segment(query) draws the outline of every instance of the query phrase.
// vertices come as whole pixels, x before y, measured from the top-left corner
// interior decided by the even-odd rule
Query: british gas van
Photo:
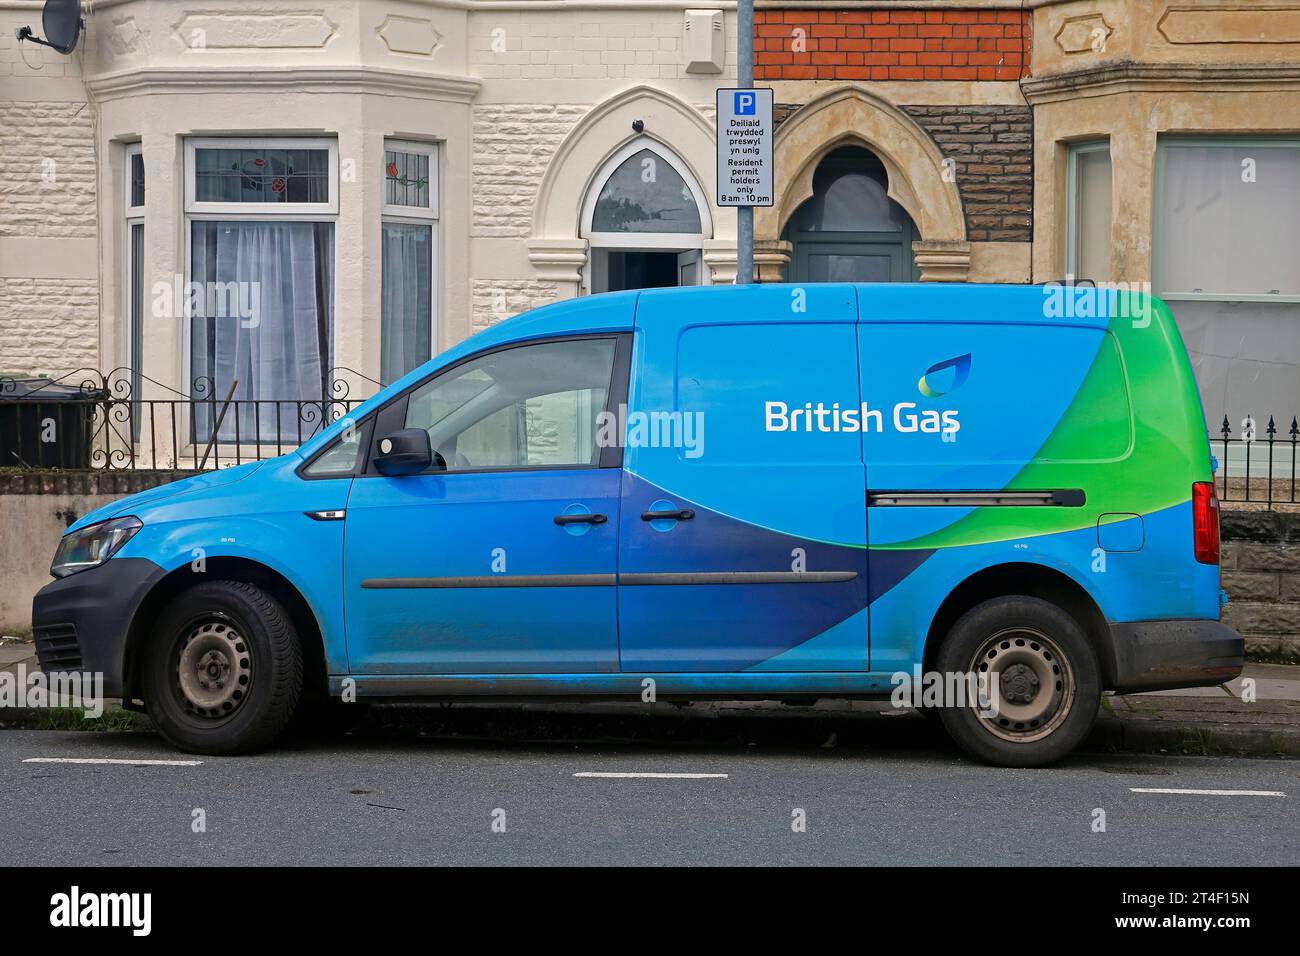
[[[993,764],[1040,765],[1065,755],[1088,735],[1103,692],[1218,684],[1240,673],[1244,642],[1220,621],[1218,518],[1210,452],[1192,371],[1167,306],[1151,298],[1028,286],[805,284],[659,290],[576,298],[498,324],[416,369],[287,456],[193,477],[112,503],[74,523],[56,550],[52,582],[34,598],[34,634],[46,669],[102,672],[106,692],[146,708],[165,738],[189,752],[236,753],[270,745],[295,716],[377,700],[544,696],[693,698],[895,697],[936,714],[963,749]]]

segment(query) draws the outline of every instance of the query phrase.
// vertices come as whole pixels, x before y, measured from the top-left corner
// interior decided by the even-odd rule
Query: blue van
[[[749,698],[892,697],[903,688],[973,756],[1001,765],[1043,765],[1074,749],[1089,733],[1103,692],[1219,684],[1241,672],[1243,638],[1221,624],[1217,503],[1207,436],[1188,359],[1167,306],[1155,299],[1072,290],[1064,312],[1042,286],[824,285],[661,289],[578,298],[535,310],[476,335],[407,375],[287,456],[204,474],[119,500],[76,521],[59,544],[49,584],[34,597],[34,632],[45,669],[103,672],[107,693],[146,709],[169,742],[193,753],[239,753],[269,746],[294,719],[324,720],[353,701],[506,697]]]

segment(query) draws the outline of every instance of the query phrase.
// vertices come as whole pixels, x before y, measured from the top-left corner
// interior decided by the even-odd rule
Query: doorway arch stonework
[[[821,159],[837,147],[853,144],[868,147],[886,167],[889,195],[909,213],[921,237],[911,245],[922,281],[965,281],[970,267],[970,246],[953,163],[946,164],[936,143],[905,112],[859,85],[845,85],[819,95],[793,113],[780,127],[774,139],[775,205],[755,210],[756,260],[763,281],[779,281],[789,258],[789,244],[780,239],[783,227],[797,208],[813,194],[813,175]]]
[[[577,294],[589,252],[588,240],[581,235],[583,207],[599,173],[613,155],[640,136],[657,141],[678,158],[707,197],[713,194],[716,178],[713,124],[693,107],[665,91],[645,84],[629,88],[594,106],[565,137],[550,160],[535,198],[531,231],[528,241],[529,258],[538,276],[561,284],[562,295]],[[734,217],[718,217],[716,209],[710,208],[711,234],[703,240],[704,260],[712,268],[713,281],[730,281],[734,273]],[[727,259],[731,259],[731,275],[725,274]],[[634,130],[633,121],[642,123],[641,131]]]

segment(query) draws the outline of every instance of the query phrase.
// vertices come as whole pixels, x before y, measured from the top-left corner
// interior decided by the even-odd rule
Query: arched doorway
[[[915,224],[905,209],[888,195],[888,175],[883,163],[870,150],[853,145],[836,148],[820,160],[812,177],[812,195],[793,212],[781,236],[792,244],[788,278],[795,282],[866,282],[917,281],[920,276],[913,253],[913,242],[919,238]]]
[[[594,293],[629,289],[701,284],[707,280],[701,257],[703,240],[712,233],[706,198],[685,164],[663,145],[644,135],[624,145],[603,166],[594,178],[583,207],[581,235],[589,241],[589,254],[583,277],[585,290]]]

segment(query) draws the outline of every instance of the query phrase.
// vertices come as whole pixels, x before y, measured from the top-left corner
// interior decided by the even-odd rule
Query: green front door
[[[790,282],[887,282],[910,281],[915,279],[910,243],[895,236],[888,241],[856,241],[837,234],[834,241],[826,241],[825,233],[811,239],[794,238]]]
[[[863,146],[847,145],[832,150],[819,162],[812,178],[812,193],[797,209],[786,224],[782,237],[792,243],[791,259],[786,278],[794,282],[883,282],[918,281],[920,272],[915,267],[912,244],[919,237],[914,222],[903,207],[888,195],[888,177],[882,161]]]

